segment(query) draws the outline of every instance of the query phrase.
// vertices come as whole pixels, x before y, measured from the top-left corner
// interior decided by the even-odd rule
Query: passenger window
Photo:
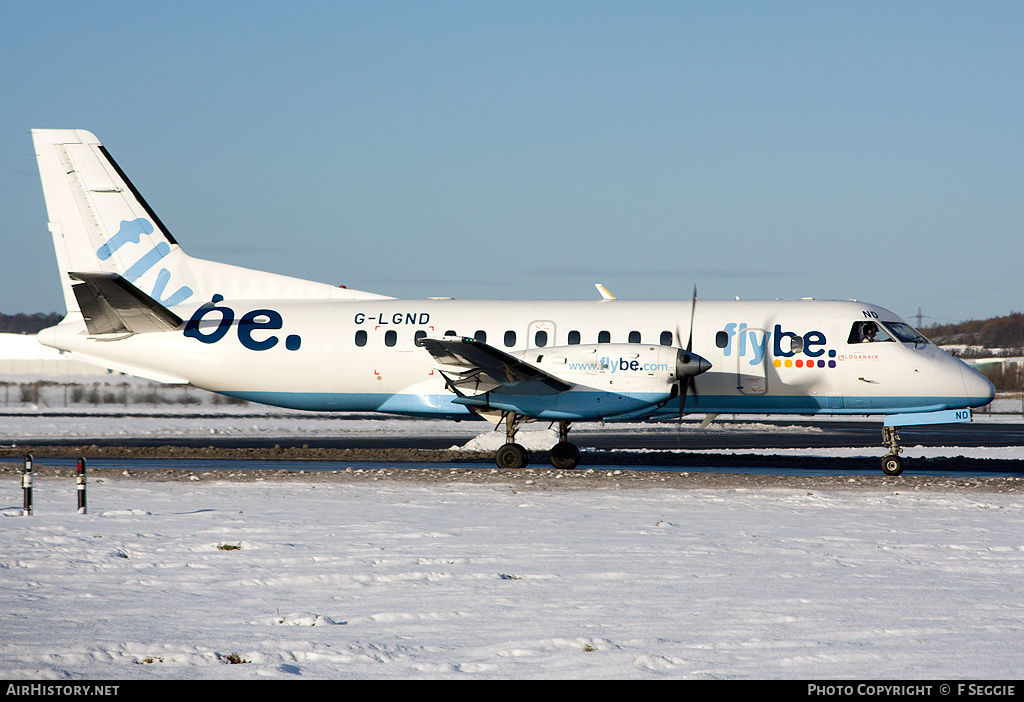
[[[581,340],[580,332],[576,331],[570,331],[568,335],[568,345],[579,345]]]
[[[504,335],[504,345],[508,348],[514,347],[516,343],[516,332],[511,330],[507,330]]]
[[[542,347],[546,346],[548,336],[546,331],[542,330],[538,330],[535,334],[535,347]]]
[[[671,331],[663,331],[660,335],[660,345],[665,346],[672,346],[673,342],[673,335]]]
[[[610,343],[611,337],[610,332],[606,331],[600,331],[598,335],[598,343]]]
[[[633,344],[637,344],[641,343],[641,335],[639,331],[631,331],[628,336],[628,343]]]
[[[716,333],[716,346],[722,349],[726,348],[729,344],[729,334],[725,331],[720,331]]]
[[[355,342],[356,346],[361,347],[365,346],[367,342],[367,332],[361,329],[355,332]]]
[[[456,332],[453,330],[447,330],[444,335],[447,336],[458,336]]]
[[[385,335],[385,345],[389,347],[395,346],[397,342],[397,332],[393,330],[388,330]]]
[[[481,330],[475,331],[474,337],[478,342],[482,343],[486,343],[487,336],[485,331]]]
[[[414,342],[416,346],[421,346],[422,339],[426,338],[427,334],[425,331],[420,330],[415,332],[414,337]]]

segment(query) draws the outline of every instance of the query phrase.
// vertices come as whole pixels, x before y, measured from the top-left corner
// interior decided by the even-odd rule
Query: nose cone
[[[971,407],[980,407],[988,404],[995,398],[995,390],[994,386],[985,376],[961,362],[961,371],[970,408]]]
[[[679,350],[677,355],[676,364],[676,377],[695,376],[705,372],[712,367],[711,363],[697,354],[687,351]]]

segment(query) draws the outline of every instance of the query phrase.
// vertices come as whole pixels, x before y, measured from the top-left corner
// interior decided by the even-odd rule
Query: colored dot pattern
[[[774,359],[773,364],[775,368],[779,368],[784,367],[789,368],[793,367],[800,368],[836,368],[837,364],[834,359],[825,360],[821,359],[817,360],[811,359],[794,359]]]

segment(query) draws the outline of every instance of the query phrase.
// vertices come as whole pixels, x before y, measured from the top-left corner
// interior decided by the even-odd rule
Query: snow
[[[448,483],[430,484],[388,479],[359,483],[303,482],[230,482],[207,475],[193,482],[126,479],[89,480],[89,514],[79,515],[72,479],[36,478],[33,516],[21,517],[22,489],[16,479],[0,480],[0,678],[41,680],[414,678],[525,679],[1019,679],[1024,655],[1024,496],[1018,493],[911,491],[887,488],[840,491],[714,489],[541,488],[531,483],[470,485],[453,472]],[[327,433],[424,431],[418,420],[329,420],[304,415],[257,417],[243,410],[220,417],[3,416],[0,443],[45,437],[204,435],[212,432],[291,436]],[[453,447],[502,439],[487,424],[430,423],[430,431],[451,433]],[[788,430],[787,424],[712,425],[705,431]],[[548,425],[530,425],[519,437],[551,446]],[[843,456],[844,449],[820,449],[802,455]],[[1010,448],[1005,457],[1024,457],[1024,449]],[[602,431],[600,425],[580,425],[576,431]]]
[[[343,484],[121,481],[90,482],[88,515],[74,513],[74,486],[37,480],[34,516],[21,518],[17,482],[5,481],[0,554],[0,677],[7,679],[514,678],[1000,679],[1020,677],[1024,623],[1024,498],[1005,494],[629,489],[530,491],[499,485],[377,483]]]
[[[61,351],[45,346],[39,343],[35,334],[24,334],[0,333],[0,359],[51,360],[61,358]]]

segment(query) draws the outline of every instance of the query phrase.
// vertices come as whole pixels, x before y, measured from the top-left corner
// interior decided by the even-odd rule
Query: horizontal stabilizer
[[[470,389],[477,392],[494,390],[507,394],[549,394],[571,390],[573,385],[547,373],[540,369],[485,343],[466,337],[447,337],[443,339],[423,338],[420,343],[440,364],[460,368],[459,378],[446,377],[454,388]]]
[[[93,273],[71,272],[68,276],[75,282],[72,288],[90,335],[129,334],[169,331],[178,328],[183,321],[180,317],[115,273]]]

